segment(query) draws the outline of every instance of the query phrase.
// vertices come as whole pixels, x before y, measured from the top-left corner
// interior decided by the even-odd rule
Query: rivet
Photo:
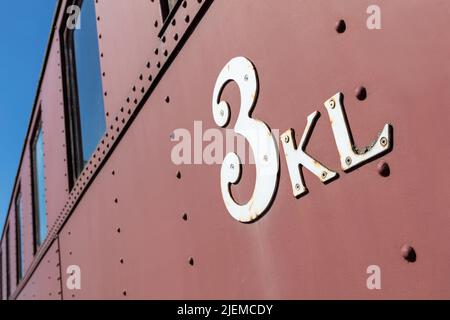
[[[416,261],[417,258],[416,253],[413,247],[407,244],[406,244],[402,246],[401,251],[402,256],[406,261],[411,262],[411,263]]]
[[[347,157],[345,160],[345,162],[347,165],[351,165],[352,161],[351,157]]]
[[[296,190],[300,190],[300,184],[296,183],[298,184],[295,184],[295,188]]]
[[[247,74],[244,76],[244,80],[247,81],[248,81],[249,77]]]
[[[387,162],[383,160],[382,160],[378,162],[377,166],[377,170],[380,175],[384,177],[385,177],[389,176],[390,172],[390,168]]]
[[[384,147],[386,147],[388,143],[388,141],[386,137],[382,137],[380,140],[380,144]]]
[[[355,95],[358,100],[362,101],[366,99],[367,97],[367,91],[365,87],[361,86],[355,89]]]
[[[341,19],[342,20],[340,20],[336,23],[335,28],[336,32],[340,33],[344,33],[346,30],[346,25],[345,21]]]
[[[325,171],[323,171],[321,175],[322,179],[325,180],[327,176],[327,172]]]
[[[285,136],[284,141],[286,142],[284,143],[289,143],[290,139],[289,136]]]
[[[224,114],[224,111],[222,110],[220,110],[220,114],[223,118]]]

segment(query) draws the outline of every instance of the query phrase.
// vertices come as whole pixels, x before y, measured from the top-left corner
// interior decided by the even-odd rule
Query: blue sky
[[[5,1],[2,5],[2,17],[0,21],[0,148],[0,230],[2,230],[9,204],[12,189],[20,158],[26,132],[37,88],[40,73],[45,53],[53,15],[57,0],[22,0],[20,1]]]

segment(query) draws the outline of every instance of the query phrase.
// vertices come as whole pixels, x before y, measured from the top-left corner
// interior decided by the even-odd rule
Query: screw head
[[[334,108],[336,104],[334,100],[335,99],[333,99],[329,101],[329,104],[332,109]]]
[[[351,157],[347,157],[345,160],[345,162],[348,166],[351,165],[352,161],[352,158]]]
[[[380,144],[384,147],[386,147],[388,143],[388,141],[386,137],[382,137],[380,140]]]

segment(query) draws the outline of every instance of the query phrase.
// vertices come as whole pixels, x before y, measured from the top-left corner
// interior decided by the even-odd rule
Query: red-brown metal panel
[[[96,1],[97,23],[97,30],[99,34],[99,47],[101,54],[101,68],[104,73],[103,80],[103,89],[106,93],[104,99],[108,125],[115,122],[112,115],[119,111],[124,101],[124,97],[128,94],[130,84],[136,79],[141,69],[147,62],[148,57],[152,52],[160,29],[162,25],[159,1],[139,0],[132,1]]]
[[[2,299],[6,300],[7,286],[7,279],[6,254],[7,254],[6,249],[6,240],[4,239],[3,238],[1,244],[0,242],[0,247],[2,254],[2,261],[0,261],[0,262],[2,265],[2,275],[1,273],[2,281]]]
[[[10,288],[12,294],[15,291],[17,286],[17,250],[16,241],[17,241],[15,212],[15,208],[11,207],[9,214],[9,219],[7,223],[9,227],[9,248],[8,246],[9,254],[9,266]]]
[[[20,180],[20,189],[22,197],[21,199],[22,203],[22,237],[24,253],[23,255],[24,259],[24,271],[26,272],[30,266],[34,258],[34,240],[33,236],[34,232],[33,223],[33,206],[31,170],[30,159],[30,153],[28,148],[25,152],[23,161],[21,169]]]
[[[379,1],[382,15],[382,30],[369,30],[366,25],[368,1],[292,0],[282,2],[243,0],[213,1],[181,50],[178,44],[183,28],[193,20],[198,1],[188,0],[166,32],[167,43],[159,42],[153,25],[158,7],[150,1],[97,3],[97,10],[104,77],[105,103],[111,127],[99,150],[67,200],[61,155],[65,155],[60,103],[58,55],[52,47],[42,100],[45,113],[46,165],[52,168],[47,174],[48,199],[52,223],[51,235],[60,234],[63,298],[449,298],[448,271],[450,264],[450,254],[446,246],[450,224],[448,189],[449,173],[443,169],[450,152],[446,147],[448,110],[442,107],[450,94],[446,88],[450,72],[449,47],[445,40],[450,2],[412,0],[406,5],[399,1]],[[202,121],[203,131],[216,127],[211,110],[212,93],[218,74],[228,61],[235,56],[245,56],[254,63],[259,75],[259,98],[252,116],[281,131],[294,128],[298,134],[304,130],[307,116],[316,110],[323,112],[308,145],[308,152],[340,174],[340,178],[326,186],[304,169],[309,194],[299,199],[294,199],[284,155],[280,156],[280,182],[273,205],[262,218],[251,224],[238,223],[227,213],[220,191],[220,165],[175,165],[170,156],[175,144],[169,137],[177,128],[186,128],[194,135],[194,121]],[[340,171],[339,156],[323,102],[340,91],[344,93],[347,116],[358,146],[368,145],[386,122],[393,125],[394,145],[392,151],[382,158],[390,165],[390,176],[384,177],[377,172],[377,160],[348,173]],[[39,288],[40,299],[54,291],[55,282],[40,283],[54,267],[46,266],[45,256],[25,284],[20,297],[27,298]],[[234,197],[245,203],[251,196],[255,182],[255,166],[244,165],[242,182],[232,188]],[[236,121],[239,102],[239,88],[230,83],[222,96],[232,106],[230,129]],[[67,267],[77,264],[81,268],[82,290],[69,290],[65,285]],[[381,266],[382,290],[368,290],[366,268],[371,265]],[[407,263],[400,253],[404,244],[411,244],[418,253],[415,263]],[[163,75],[146,102],[148,72]],[[354,91],[359,85],[368,88],[368,98],[359,102]],[[334,26],[343,18],[347,27],[345,33],[337,33]],[[57,260],[54,243],[46,253]],[[202,141],[193,135],[193,146]],[[173,59],[166,72],[162,66]],[[143,98],[145,103],[138,114],[139,104]],[[160,56],[167,49],[170,58]]]
[[[440,149],[438,158],[431,149],[446,142],[445,109],[440,107],[450,93],[441,89],[450,65],[446,57],[447,45],[438,39],[437,30],[444,31],[449,4],[442,2],[435,6],[428,6],[422,1],[412,1],[407,8],[399,2],[382,2],[383,31],[371,31],[366,28],[366,9],[371,1],[287,1],[275,7],[272,1],[215,1],[152,95],[75,212],[64,232],[89,228],[93,238],[79,235],[75,243],[83,254],[78,261],[86,269],[84,277],[89,277],[81,294],[107,297],[116,296],[124,291],[132,298],[425,298],[449,297],[450,289],[446,284],[450,255],[436,244],[447,240],[450,219],[445,209],[449,201],[440,190],[448,190],[448,173],[441,172],[449,151]],[[192,129],[194,120],[203,121],[204,130],[215,127],[211,112],[211,96],[218,73],[230,58],[242,55],[252,60],[259,72],[260,96],[253,117],[266,121],[274,129],[286,130],[291,127],[300,133],[305,125],[307,115],[316,110],[324,111],[322,103],[340,90],[345,94],[346,111],[358,145],[362,145],[372,140],[386,121],[394,125],[395,147],[385,158],[391,168],[391,175],[385,179],[377,173],[376,162],[364,166],[325,186],[308,173],[304,174],[311,194],[298,200],[293,199],[285,160],[281,157],[280,186],[273,206],[262,219],[252,224],[239,224],[227,214],[220,193],[220,166],[174,166],[170,158],[171,147],[169,136],[177,127]],[[318,122],[307,151],[334,169],[339,168],[338,155],[328,120],[323,119]],[[366,288],[366,267],[378,264],[383,272],[383,289],[371,291]],[[254,186],[251,166],[244,166],[244,180],[234,190],[245,202]],[[399,250],[406,243],[413,244],[418,254],[417,262],[407,264]],[[235,116],[239,100],[237,88],[227,88],[225,94]],[[361,103],[354,97],[354,89],[361,85],[368,88],[369,98]],[[335,22],[342,18],[348,23],[345,34],[335,33]],[[107,248],[105,253],[89,264],[100,248]],[[434,19],[416,21],[418,12]],[[97,272],[98,263],[102,263],[101,281]],[[181,171],[181,181],[174,178],[177,170]],[[123,232],[112,237],[118,226]],[[194,267],[188,264],[189,257],[194,258]],[[181,217],[186,212],[189,218],[184,222]],[[170,104],[164,101],[170,95]]]
[[[42,116],[44,140],[44,153],[46,192],[47,224],[49,228],[54,224],[65,203],[68,196],[67,156],[63,98],[62,83],[60,46],[58,34],[51,43],[48,63],[46,69],[40,96],[40,103],[42,110]]]
[[[51,245],[49,249],[40,264],[34,272],[32,276],[29,280],[26,286],[20,293],[17,298],[19,300],[58,300],[62,298],[61,291],[61,281],[58,243],[56,239]]]
[[[114,192],[103,186],[113,184],[114,179],[111,168],[107,164],[102,175],[98,176],[90,188],[96,192],[90,192],[85,195],[85,200],[76,208],[81,214],[73,215],[60,232],[61,258],[62,269],[66,278],[65,270],[72,265],[78,265],[81,270],[81,282],[82,290],[69,290],[64,284],[63,293],[65,299],[91,299],[99,297],[114,299],[120,298],[122,294],[119,283],[121,279],[120,261],[122,252],[118,251],[121,234],[117,231],[121,227],[118,221],[118,216],[125,213],[119,213],[116,208]],[[108,247],[103,245],[108,242]]]

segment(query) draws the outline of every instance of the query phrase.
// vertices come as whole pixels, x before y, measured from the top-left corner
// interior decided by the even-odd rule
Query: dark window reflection
[[[44,172],[44,146],[42,126],[40,125],[37,131],[33,147],[33,160],[34,182],[34,207],[35,241],[38,248],[43,242],[47,235],[47,223],[46,202]]]
[[[74,29],[73,44],[74,48],[73,52],[75,56],[74,60],[76,73],[78,97],[79,117],[81,132],[82,153],[83,167],[92,155],[105,131],[105,123],[103,93],[100,64],[98,40],[94,0],[84,0],[81,5],[81,18],[80,29]]]

